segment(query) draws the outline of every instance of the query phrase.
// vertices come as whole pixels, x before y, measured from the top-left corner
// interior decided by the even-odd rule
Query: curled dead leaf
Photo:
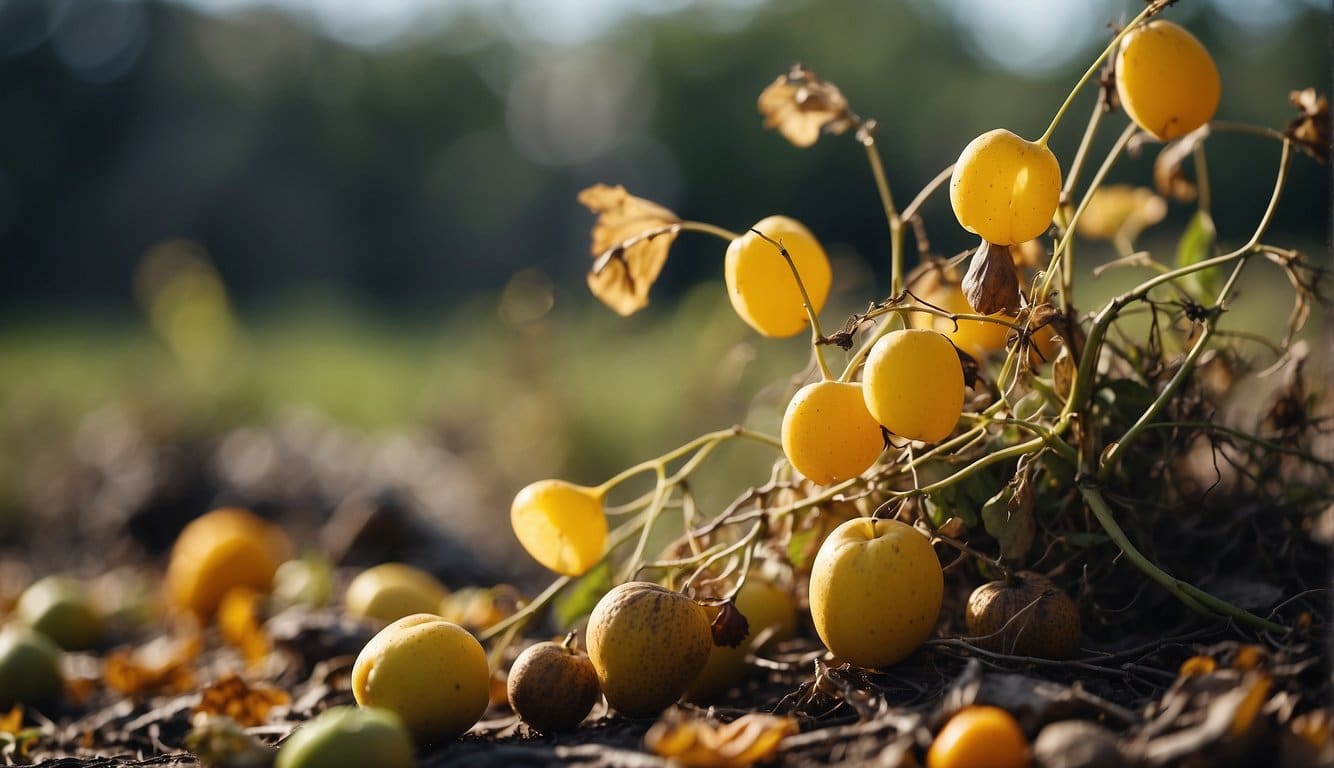
[[[823,133],[841,134],[859,122],[849,110],[847,100],[836,85],[822,80],[811,71],[798,63],[763,90],[758,99],[758,109],[765,119],[765,128],[776,129],[789,141],[796,146],[805,148],[813,145]]]
[[[1167,212],[1167,202],[1151,189],[1121,184],[1101,186],[1095,190],[1077,224],[1077,230],[1080,235],[1089,239],[1122,240],[1128,244],[1133,242],[1143,230],[1162,221]]]
[[[649,729],[645,736],[645,744],[649,750],[677,765],[701,768],[739,768],[772,758],[783,739],[798,732],[799,728],[794,718],[755,713],[746,714],[734,721],[719,725],[697,718],[682,719],[679,715],[670,712]]]
[[[749,624],[747,618],[739,611],[733,598],[723,603],[717,615],[711,624],[711,632],[714,644],[718,646],[736,647],[749,635]]]
[[[1161,150],[1155,160],[1153,173],[1155,186],[1159,194],[1168,199],[1179,202],[1191,202],[1198,196],[1198,189],[1194,181],[1187,177],[1183,167],[1186,159],[1192,156],[1196,148],[1209,134],[1209,127],[1206,125],[1167,145]]]
[[[672,211],[655,203],[629,194],[624,187],[598,184],[580,191],[578,201],[599,217],[592,228],[591,247],[594,262],[587,276],[588,287],[598,299],[622,316],[633,314],[647,305],[649,290],[657,278],[680,229],[681,221]]]
[[[199,703],[191,710],[192,717],[203,715],[222,715],[245,727],[253,727],[266,723],[271,711],[276,707],[290,705],[290,696],[281,689],[261,683],[251,684],[235,673],[227,673],[201,691]]]
[[[1308,88],[1300,91],[1292,91],[1289,96],[1290,103],[1299,110],[1298,116],[1291,121],[1284,131],[1284,135],[1293,141],[1302,149],[1323,164],[1328,163],[1331,141],[1331,131],[1327,99],[1313,88]]]
[[[988,315],[1000,312],[1014,313],[1020,309],[1019,277],[1008,246],[983,241],[971,258],[969,268],[962,280],[961,287],[970,306],[979,314]]]

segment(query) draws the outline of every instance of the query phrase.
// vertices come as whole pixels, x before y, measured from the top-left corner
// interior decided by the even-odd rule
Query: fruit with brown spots
[[[587,632],[588,653],[597,673],[599,683],[610,705],[624,714],[634,717],[655,716],[678,699],[703,669],[713,645],[709,617],[703,608],[685,595],[648,582],[627,582],[612,589],[597,603],[590,617]]]
[[[1078,649],[1081,637],[1079,610],[1073,600],[1046,576],[1022,570],[1012,575],[1011,579],[989,582],[976,588],[970,596],[966,610],[966,620],[971,642],[985,649],[1009,654],[1058,660],[1071,658]]]
[[[541,733],[548,734],[573,729],[587,716],[601,696],[596,670],[588,656],[568,644],[548,641],[535,644],[521,652],[511,667],[507,683],[507,692],[510,705],[522,720]]]

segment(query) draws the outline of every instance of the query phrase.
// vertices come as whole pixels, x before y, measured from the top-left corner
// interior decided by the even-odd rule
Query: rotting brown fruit
[[[573,729],[587,716],[601,696],[596,670],[588,656],[566,644],[547,640],[531,646],[520,653],[511,667],[507,683],[507,694],[510,705],[522,720],[541,733],[549,734]]]
[[[1081,637],[1079,611],[1073,600],[1047,577],[1033,572],[1024,571],[1013,574],[1010,579],[989,582],[976,588],[970,596],[966,610],[966,620],[971,642],[984,649],[1014,655],[1058,660],[1071,658],[1078,649]]]

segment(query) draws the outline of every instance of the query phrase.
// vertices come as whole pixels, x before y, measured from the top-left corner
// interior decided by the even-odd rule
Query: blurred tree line
[[[886,290],[888,235],[862,151],[846,136],[799,151],[763,128],[754,103],[759,91],[797,59],[842,87],[859,114],[877,118],[890,179],[901,205],[953,158],[970,137],[997,125],[1035,137],[1094,53],[1090,51],[1037,74],[1013,74],[979,53],[946,15],[921,2],[774,0],[727,12],[684,3],[680,12],[627,17],[594,40],[566,46],[496,33],[496,22],[462,14],[438,30],[376,45],[343,44],[272,8],[216,17],[163,0],[10,0],[0,5],[0,318],[85,310],[132,312],[134,268],[153,246],[173,237],[196,241],[210,254],[230,292],[244,308],[316,293],[346,297],[396,311],[435,313],[474,292],[498,290],[516,271],[537,265],[559,284],[581,288],[591,217],[574,203],[577,190],[594,182],[620,183],[687,216],[738,230],[771,213],[795,214],[824,239],[835,256],[856,256]],[[1281,128],[1291,116],[1287,92],[1312,85],[1329,92],[1328,12],[1304,3],[1263,35],[1249,35],[1209,4],[1185,2],[1172,11],[1214,50],[1225,82],[1220,119],[1253,121]],[[1209,159],[1223,241],[1246,234],[1268,195],[1277,152],[1271,141],[1220,136]],[[1329,211],[1328,170],[1300,161],[1275,225],[1318,247],[1326,242]],[[720,271],[721,243],[685,237],[654,295],[659,298]],[[924,210],[935,250],[949,254],[972,245],[940,195]],[[1059,157],[1069,158],[1095,95],[1088,90],[1053,143]],[[1116,177],[1146,179],[1151,154],[1122,163]],[[1099,31],[1124,17],[1087,18]],[[1137,3],[1098,5],[1133,14]]]

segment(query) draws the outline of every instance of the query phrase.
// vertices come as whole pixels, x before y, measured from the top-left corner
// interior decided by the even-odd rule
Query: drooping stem
[[[1118,46],[1127,33],[1138,25],[1140,21],[1158,12],[1161,8],[1161,3],[1151,3],[1118,32],[1092,63],[1069,93],[1054,117],[1048,128],[1036,142],[1044,147],[1048,142],[1065,114],[1072,104],[1077,95],[1098,71],[1106,59]]]
[[[705,433],[660,456],[644,461],[627,468],[593,489],[599,496],[604,496],[613,488],[634,476],[670,463],[711,443],[716,443],[735,438],[745,438],[773,446],[781,450],[781,442],[770,435],[738,425],[727,429]]]
[[[740,237],[741,235],[721,227],[706,222],[690,221],[684,221],[679,224],[680,231],[690,231],[700,233],[709,234],[729,242]]]
[[[1202,614],[1227,617],[1253,628],[1282,633],[1286,632],[1286,627],[1262,618],[1218,598],[1167,573],[1146,557],[1136,548],[1116,521],[1112,511],[1095,484],[1086,479],[1080,479],[1078,484],[1081,495],[1103,529],[1131,563],[1192,610]]]

